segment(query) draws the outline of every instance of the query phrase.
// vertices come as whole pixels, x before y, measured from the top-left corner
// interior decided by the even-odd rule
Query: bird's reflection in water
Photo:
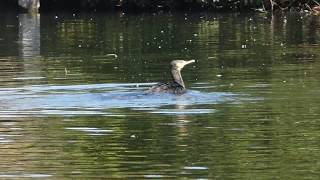
[[[178,137],[182,139],[182,138],[187,136],[189,135],[187,126],[190,121],[188,120],[188,116],[184,114],[178,114],[176,119],[177,123],[176,121],[177,126],[178,130],[177,128],[178,131],[177,131],[179,135]],[[185,105],[178,105],[178,104],[174,106],[176,110],[183,111],[185,111],[186,107]]]

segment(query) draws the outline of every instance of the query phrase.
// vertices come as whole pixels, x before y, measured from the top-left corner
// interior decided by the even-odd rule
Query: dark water
[[[293,14],[285,14],[273,16],[266,14],[179,14],[143,14],[138,15],[116,14],[45,14],[34,16],[19,14],[1,14],[0,25],[0,178],[86,179],[117,178],[144,179],[173,179],[177,178],[196,179],[318,179],[320,175],[320,107],[320,61],[320,21],[318,17]],[[156,82],[170,80],[169,63],[172,59],[197,59],[195,64],[184,67],[183,76],[189,90],[186,94],[179,96],[164,94],[145,94],[145,90]]]

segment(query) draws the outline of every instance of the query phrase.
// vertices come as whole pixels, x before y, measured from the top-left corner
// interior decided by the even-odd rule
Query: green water
[[[320,21],[318,17],[287,14],[273,16],[266,14],[178,14],[44,14],[35,16],[10,14],[1,14],[0,23],[0,178],[87,179],[117,178],[136,179],[318,179],[320,174],[319,133],[320,103],[320,59]],[[188,91],[184,96],[161,94],[150,95],[143,92],[155,83],[170,80],[169,62],[174,59],[195,59],[196,63],[186,66],[182,72]]]

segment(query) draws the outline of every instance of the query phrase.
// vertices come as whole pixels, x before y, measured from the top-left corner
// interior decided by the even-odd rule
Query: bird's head
[[[196,62],[194,61],[196,60],[191,60],[187,61],[183,60],[173,60],[171,63],[172,69],[178,70],[180,71],[184,66],[188,64]]]

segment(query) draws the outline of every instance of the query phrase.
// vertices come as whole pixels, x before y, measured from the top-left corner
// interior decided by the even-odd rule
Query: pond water
[[[1,14],[0,27],[0,178],[86,179],[117,178],[142,179],[173,179],[177,178],[196,179],[318,179],[320,170],[320,121],[320,80],[320,47],[320,18],[312,16],[293,14],[221,14],[199,13],[121,14],[48,14],[34,15]],[[169,62],[174,59],[196,59],[195,64],[184,67],[182,74],[188,89],[188,93],[178,96],[164,93],[154,94],[144,92],[157,82],[171,80]]]

